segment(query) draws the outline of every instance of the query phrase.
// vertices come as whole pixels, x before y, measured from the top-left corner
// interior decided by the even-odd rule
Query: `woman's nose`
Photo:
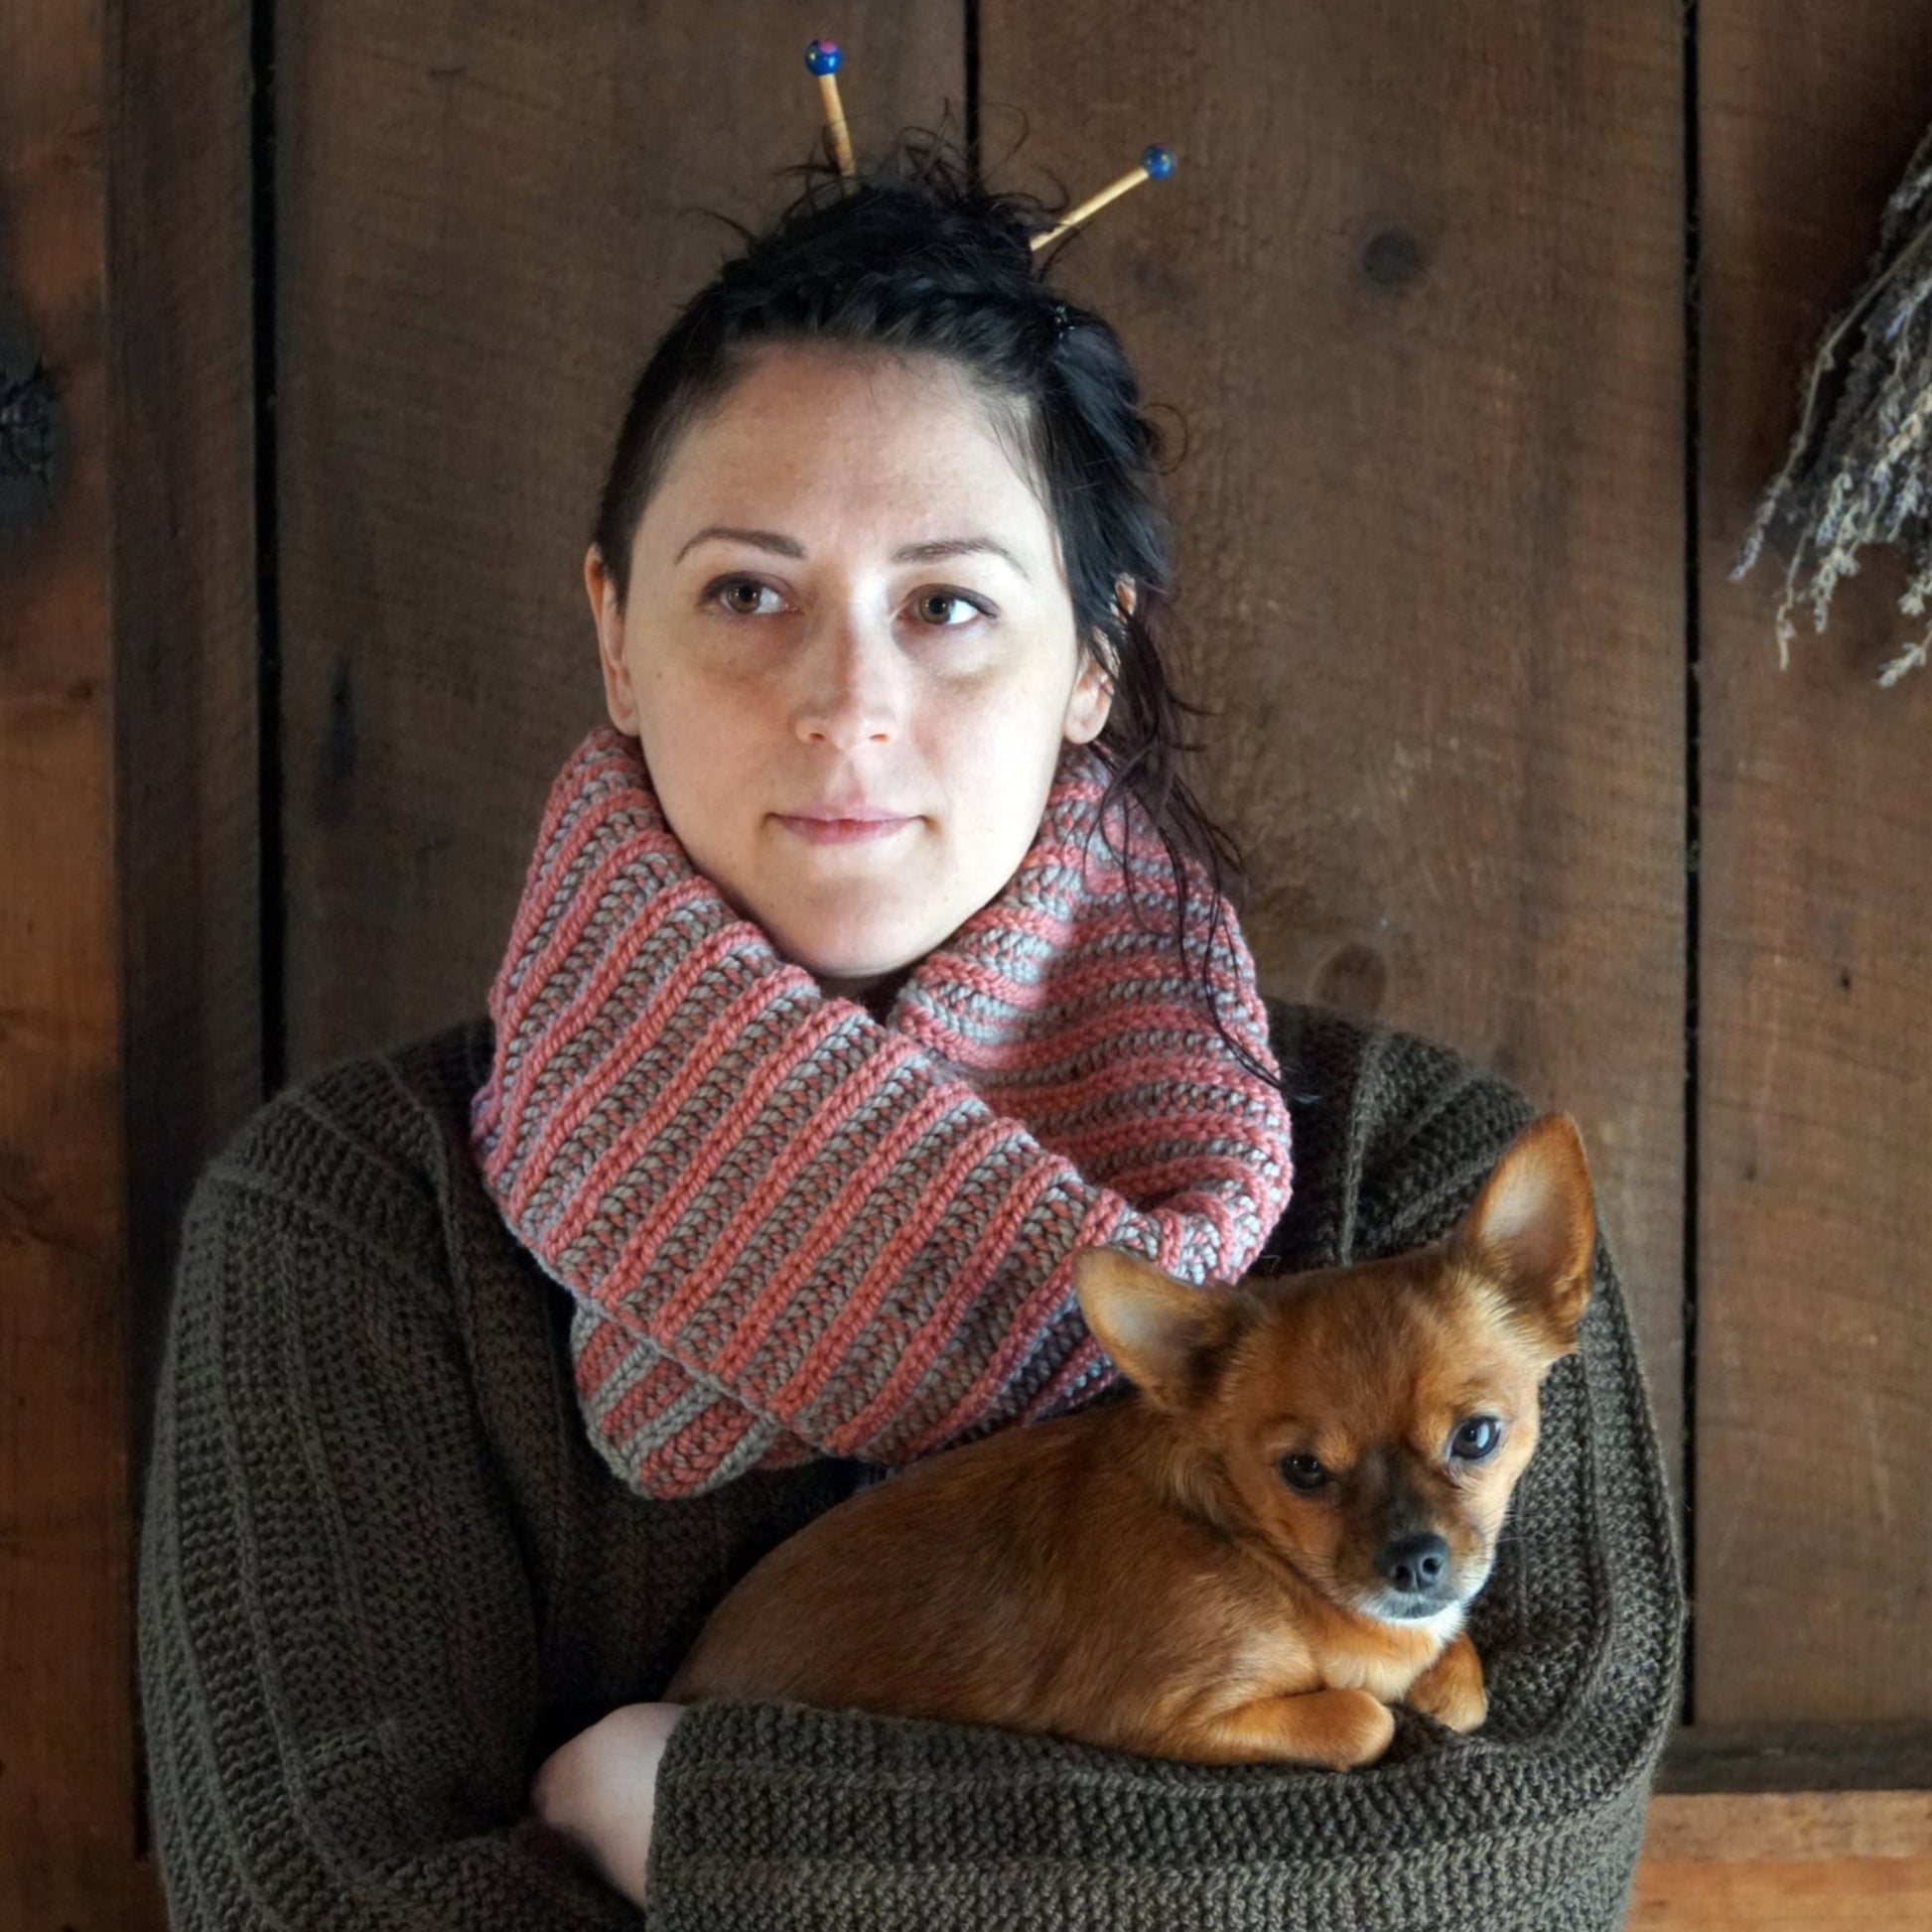
[[[795,728],[800,739],[848,750],[869,742],[887,742],[897,730],[902,699],[897,651],[890,632],[875,634],[874,628],[852,620],[829,622],[809,642],[800,665],[800,684],[794,711]]]

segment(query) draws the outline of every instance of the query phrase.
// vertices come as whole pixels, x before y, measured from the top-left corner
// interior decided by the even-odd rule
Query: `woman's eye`
[[[782,595],[770,586],[754,579],[736,578],[718,581],[707,594],[710,599],[720,603],[728,615],[737,618],[751,618],[776,615]],[[910,608],[925,628],[963,628],[975,619],[990,617],[990,610],[962,594],[937,590],[918,594]],[[761,601],[768,597],[775,601],[768,606]]]
[[[1487,1458],[1499,1445],[1501,1437],[1501,1425],[1495,1418],[1478,1417],[1462,1422],[1451,1439],[1450,1453],[1456,1460],[1479,1461]]]
[[[920,594],[914,601],[914,610],[933,627],[960,627],[972,619],[989,615],[985,608],[960,594],[942,591],[928,591]],[[950,619],[946,614],[948,609],[955,613]],[[965,613],[963,619],[956,614]]]
[[[723,599],[728,613],[739,618],[770,614],[760,609],[758,601],[767,595],[775,598],[778,594],[768,586],[752,579],[729,579],[714,587],[712,597]]]

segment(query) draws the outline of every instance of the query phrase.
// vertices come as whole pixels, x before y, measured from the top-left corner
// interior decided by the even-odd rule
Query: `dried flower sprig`
[[[1841,579],[1857,574],[1859,550],[1880,543],[1897,549],[1913,573],[1898,606],[1908,616],[1924,618],[1932,595],[1932,130],[1927,131],[1883,212],[1880,241],[1865,288],[1828,333],[1811,366],[1803,416],[1783,470],[1768,487],[1730,578],[1737,581],[1752,567],[1775,520],[1781,517],[1797,532],[1775,621],[1782,668],[1797,629],[1790,614],[1802,596],[1811,606],[1815,631],[1823,631],[1832,595]],[[1848,335],[1862,324],[1861,338],[1823,435],[1814,434],[1822,400]],[[1888,687],[1929,660],[1931,626],[1882,668],[1878,682]]]

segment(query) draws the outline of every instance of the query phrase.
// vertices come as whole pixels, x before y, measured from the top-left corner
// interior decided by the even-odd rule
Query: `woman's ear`
[[[1105,667],[1105,640],[1096,633],[1093,645],[1083,653],[1081,670],[1069,703],[1063,735],[1067,743],[1086,744],[1099,735],[1109,717],[1115,680]],[[1132,615],[1137,603],[1136,587],[1131,577],[1117,579],[1116,600],[1123,614]]]
[[[623,659],[623,611],[596,544],[588,548],[585,563],[585,582],[598,636],[600,664],[610,718],[616,729],[629,737],[639,737],[638,712],[627,668]]]
[[[1114,682],[1094,653],[1083,653],[1080,669],[1063,720],[1063,738],[1067,743],[1084,745],[1096,738],[1104,727],[1111,709]]]

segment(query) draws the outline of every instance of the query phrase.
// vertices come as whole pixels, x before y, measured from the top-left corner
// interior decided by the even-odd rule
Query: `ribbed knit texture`
[[[471,1102],[491,1061],[490,1028],[483,1021],[319,1072],[259,1110],[206,1170],[189,1205],[157,1400],[139,1554],[139,1665],[155,1841],[176,1932],[254,1927],[480,1932],[649,1925],[656,1932],[1610,1932],[1622,1922],[1652,1768],[1675,1717],[1683,1607],[1660,1460],[1609,1251],[1601,1248],[1580,1352],[1550,1372],[1541,1445],[1517,1492],[1498,1566],[1470,1620],[1493,1700],[1487,1725],[1462,1740],[1405,1714],[1389,1760],[1356,1772],[1183,1766],[995,1731],[758,1704],[700,1706],[678,1726],[660,1776],[647,1918],[603,1887],[527,1810],[529,1784],[549,1750],[619,1705],[659,1697],[706,1614],[762,1553],[851,1488],[859,1465],[835,1460],[748,1476],[694,1499],[640,1499],[604,1466],[580,1424],[568,1338],[572,1305],[502,1226],[468,1145]],[[1509,1088],[1432,1044],[1311,1011],[1278,1009],[1274,1039],[1298,1093],[1295,1201],[1267,1248],[1293,1268],[1366,1259],[1435,1238],[1458,1216],[1532,1108]]]
[[[823,1451],[897,1464],[977,1433],[1077,1408],[1114,1378],[1071,1296],[1071,1255],[1087,1245],[1128,1247],[1189,1282],[1239,1278],[1286,1207],[1291,1177],[1289,1117],[1278,1091],[1239,1063],[1188,981],[1205,964],[1228,1033],[1272,1072],[1265,1011],[1234,912],[1194,867],[1182,949],[1172,864],[1142,812],[1100,826],[1106,768],[1088,747],[1065,747],[1035,844],[1003,892],[914,967],[882,1023],[853,1001],[827,997],[694,868],[655,800],[636,743],[605,725],[588,734],[554,780],[504,961],[489,995],[497,1051],[472,1119],[478,1162],[507,1225],[579,1304],[571,1337],[585,1419],[610,1466],[646,1495],[683,1495]]]

